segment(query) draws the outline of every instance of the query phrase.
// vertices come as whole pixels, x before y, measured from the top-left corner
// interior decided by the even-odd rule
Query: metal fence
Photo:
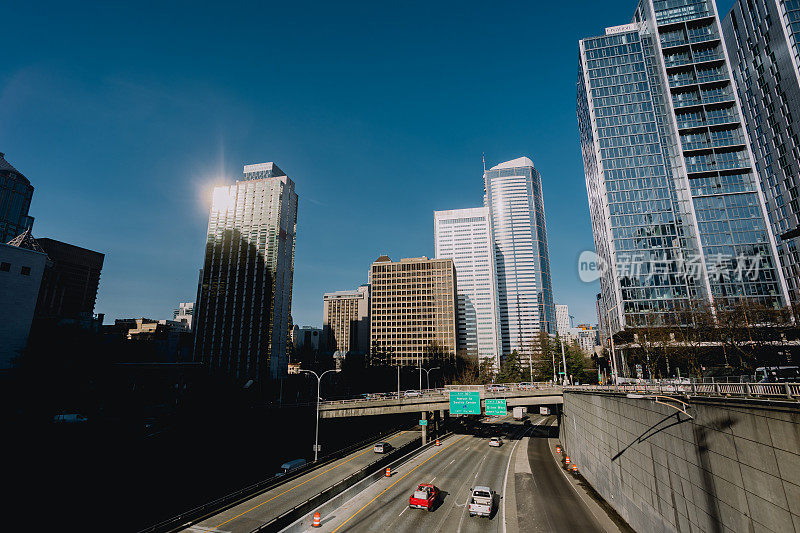
[[[628,393],[681,394],[689,396],[707,396],[776,399],[787,399],[800,402],[800,383],[730,383],[708,382],[673,383],[669,382],[653,383],[640,382],[615,385],[591,385],[569,386],[565,387],[565,391],[590,391]]]

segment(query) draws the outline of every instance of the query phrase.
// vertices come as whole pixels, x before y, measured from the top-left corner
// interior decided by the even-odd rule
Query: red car
[[[409,507],[414,508],[427,509],[428,511],[432,511],[435,504],[440,495],[440,492],[438,488],[431,484],[424,483],[419,485],[414,493],[409,497]]]

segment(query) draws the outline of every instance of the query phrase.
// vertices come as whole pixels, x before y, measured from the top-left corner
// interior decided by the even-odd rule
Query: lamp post
[[[617,363],[614,344],[613,335],[610,319],[610,311],[618,307],[621,302],[618,303],[606,310],[607,325],[610,342],[611,346],[612,358],[612,378],[615,385],[617,384],[618,374]]]
[[[440,367],[433,367],[429,369],[425,369],[420,366],[419,368],[420,372],[420,389],[421,387],[421,372],[424,370],[426,373],[427,384],[427,388],[430,389],[429,372],[436,369],[440,369]]]
[[[565,355],[565,350],[563,336],[561,339],[560,337],[561,344],[562,360],[564,373],[564,377],[562,381],[562,385],[566,385],[567,383],[567,369]]]
[[[319,448],[318,444],[319,424],[319,412],[320,390],[321,380],[324,375],[330,372],[340,372],[340,369],[333,369],[325,371],[319,375],[314,371],[310,370],[302,370],[299,371],[312,374],[317,378],[318,382],[316,404],[316,419],[315,434],[314,457],[314,462],[316,462],[318,458],[318,452]]]

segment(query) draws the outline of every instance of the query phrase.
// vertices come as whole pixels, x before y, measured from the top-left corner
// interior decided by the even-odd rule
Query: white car
[[[491,437],[489,440],[489,446],[492,447],[500,447],[502,444],[502,440],[498,437]]]
[[[486,390],[490,392],[503,392],[508,390],[508,387],[504,385],[496,384],[491,384],[486,387]]]
[[[404,392],[404,397],[408,398],[413,397],[418,397],[422,396],[421,392],[413,390],[409,390]]]
[[[522,391],[533,390],[534,390],[534,387],[532,383],[527,382],[523,382],[518,384],[518,390]]]
[[[390,444],[386,442],[377,442],[373,447],[374,454],[375,453],[387,453],[392,450],[390,449],[392,448],[391,444]]]

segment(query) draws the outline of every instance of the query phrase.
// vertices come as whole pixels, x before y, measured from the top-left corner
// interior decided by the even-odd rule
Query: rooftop
[[[490,170],[494,170],[511,168],[524,167],[534,167],[532,160],[525,156],[501,163],[490,168]]]

